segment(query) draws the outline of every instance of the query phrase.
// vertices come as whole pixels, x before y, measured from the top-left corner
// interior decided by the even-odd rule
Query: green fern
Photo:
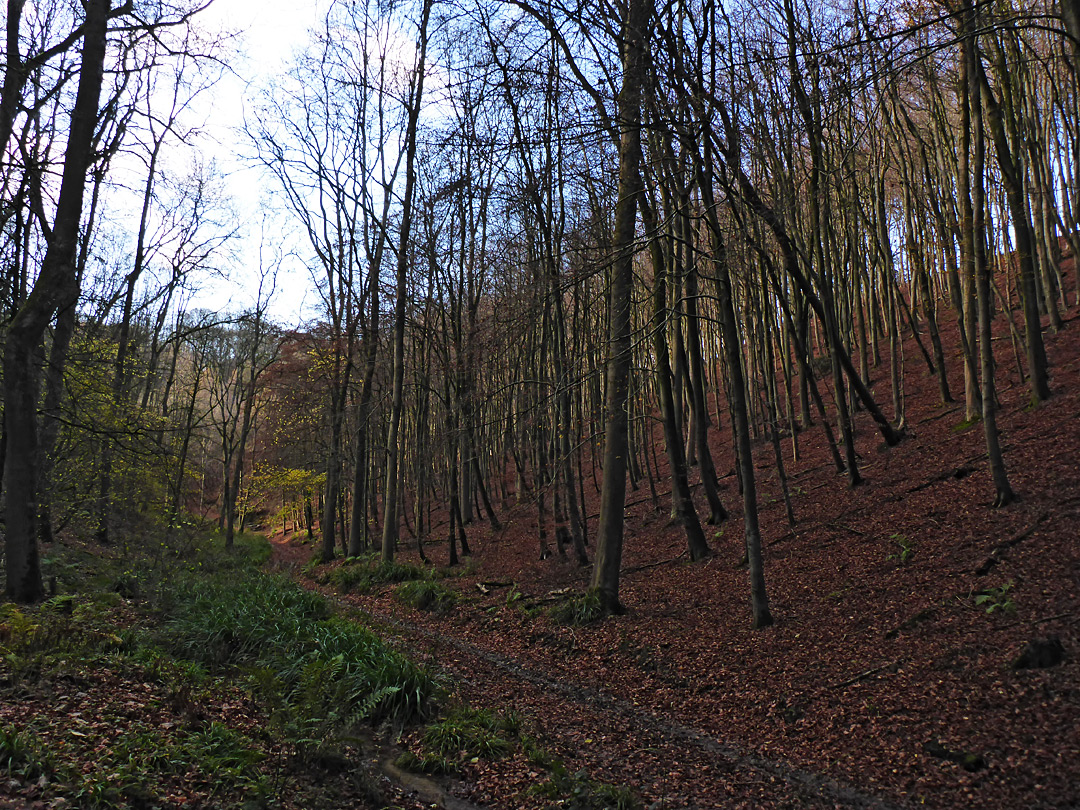
[[[1000,586],[988,589],[975,595],[974,602],[976,606],[984,607],[986,613],[991,614],[998,610],[1008,613],[1016,612],[1016,604],[1009,594],[1014,586],[1014,582],[1010,580]]]

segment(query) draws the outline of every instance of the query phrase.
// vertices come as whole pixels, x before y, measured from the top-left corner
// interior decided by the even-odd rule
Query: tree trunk
[[[699,315],[697,270],[695,256],[689,255],[684,263],[690,382],[692,387],[691,404],[694,414],[694,441],[702,483],[710,509],[708,524],[718,525],[727,519],[728,514],[719,497],[719,487],[713,458],[708,442],[709,417],[706,402],[706,383]],[[689,217],[678,217],[683,224],[682,233],[683,250],[690,254],[693,249]]]
[[[640,203],[645,232],[652,235],[649,244],[654,276],[652,335],[657,365],[656,378],[658,386],[667,457],[671,474],[673,515],[683,528],[687,538],[690,560],[696,561],[709,557],[710,551],[695,508],[689,485],[683,440],[676,417],[676,405],[672,390],[672,377],[666,333],[668,314],[666,291],[668,273],[663,247],[657,234],[657,222],[652,206],[642,193]]]
[[[976,45],[972,45],[976,48],[974,64],[969,67],[969,81],[973,82],[986,105],[986,110],[1002,176],[1016,240],[1016,252],[1022,291],[1022,302],[1025,318],[1025,337],[1029,382],[1033,402],[1042,402],[1050,397],[1046,356],[1042,333],[1034,258],[1034,238],[1025,200],[1020,167],[1011,150],[1005,129],[1002,109],[988,82]],[[978,115],[983,116],[980,103]],[[974,122],[978,128],[982,122]]]
[[[972,219],[972,234],[978,313],[978,326],[981,370],[982,418],[989,462],[996,493],[994,506],[1004,506],[1014,500],[1015,496],[1008,480],[1001,450],[996,422],[996,397],[991,327],[990,286],[990,271],[986,256],[984,232],[985,199],[984,182],[985,144],[979,59],[977,40],[977,11],[971,6],[971,0],[964,0],[962,25],[964,33],[961,43],[963,64],[961,82],[966,92],[966,102],[969,107],[970,134],[969,141],[973,147],[971,203]]]
[[[370,464],[367,439],[372,408],[371,404],[377,352],[379,321],[379,291],[376,274],[373,270],[370,280],[371,325],[364,341],[364,364],[358,406],[357,427],[354,464],[352,517],[350,525],[348,552],[349,556],[357,556],[370,545],[367,515],[367,478]],[[382,253],[380,244],[377,255]]]
[[[632,355],[631,310],[636,212],[640,186],[642,92],[648,65],[648,27],[653,7],[644,0],[628,0],[624,29],[623,60],[623,84],[617,101],[619,134],[619,174],[613,238],[613,257],[609,303],[608,353],[606,375],[604,460],[597,545],[592,584],[599,593],[607,610],[620,613],[619,588],[622,555],[628,446],[628,399]]]
[[[39,457],[37,413],[42,339],[49,322],[61,303],[78,297],[78,284],[75,261],[86,179],[92,157],[98,106],[103,79],[110,0],[89,0],[84,5],[83,45],[78,88],[72,113],[55,220],[39,274],[30,293],[8,326],[4,356],[4,413],[8,444],[5,461],[6,503],[6,590],[8,597],[17,602],[34,602],[44,595],[38,547],[38,483]],[[18,14],[8,24],[18,27]],[[9,93],[5,76],[5,96]]]
[[[406,136],[406,176],[398,244],[394,333],[393,377],[391,411],[387,442],[387,462],[381,556],[384,561],[393,561],[398,539],[398,516],[400,496],[399,463],[401,450],[400,427],[404,403],[404,334],[405,330],[410,243],[409,239],[413,213],[413,201],[416,178],[415,162],[417,147],[417,133],[424,83],[428,38],[427,29],[433,0],[424,1],[417,44],[418,58],[415,76],[408,103],[408,118]]]
[[[771,626],[774,621],[770,611],[764,574],[755,479],[740,341],[737,331],[731,283],[726,254],[726,249],[716,212],[712,189],[711,150],[706,143],[704,159],[698,162],[699,187],[706,212],[707,221],[713,240],[713,260],[720,310],[720,318],[725,357],[729,376],[729,397],[733,418],[732,425],[736,448],[743,502],[745,548],[750,571],[751,589],[752,624],[755,629]]]

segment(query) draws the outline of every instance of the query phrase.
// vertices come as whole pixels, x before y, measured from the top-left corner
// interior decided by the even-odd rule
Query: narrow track
[[[897,810],[910,806],[901,800],[855,787],[824,775],[804,770],[769,758],[663,716],[593,686],[570,683],[541,670],[526,666],[507,656],[391,616],[381,614],[337,596],[330,596],[348,612],[361,615],[365,621],[414,654],[423,649],[435,665],[459,684],[470,701],[481,705],[514,695],[516,707],[538,718],[544,703],[552,701],[575,706],[575,727],[557,726],[546,730],[549,737],[586,729],[614,731],[617,739],[605,745],[590,744],[589,757],[599,765],[624,762],[629,752],[617,743],[629,735],[662,752],[661,761],[680,766],[694,778],[670,786],[669,793],[655,798],[653,807],[666,809],[751,806],[864,808],[868,810]],[[712,782],[709,793],[715,792],[716,780],[729,784],[730,803],[694,803],[694,785]]]

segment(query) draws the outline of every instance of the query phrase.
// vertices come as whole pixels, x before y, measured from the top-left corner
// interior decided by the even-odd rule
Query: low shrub
[[[581,626],[593,623],[603,618],[606,614],[605,604],[598,590],[591,589],[581,594],[573,595],[549,609],[549,615],[553,622],[566,625]]]
[[[548,779],[531,787],[529,793],[557,802],[557,806],[574,810],[640,810],[643,804],[632,790],[624,786],[617,786],[592,780],[584,770],[571,774],[561,762],[556,761],[552,767]]]
[[[451,608],[457,602],[458,596],[456,592],[436,582],[427,579],[401,583],[395,590],[394,595],[396,599],[419,610],[439,612],[443,612]]]
[[[12,726],[0,726],[0,774],[11,777],[16,777],[28,780],[36,780],[51,775],[55,769],[53,763],[45,748],[33,733],[27,730],[19,730]]]
[[[280,578],[254,573],[240,582],[215,578],[183,584],[189,598],[179,600],[163,631],[162,641],[168,650],[213,669],[228,667],[273,672],[273,678],[258,681],[274,694],[266,694],[267,699],[300,714],[304,700],[298,695],[311,688],[312,679],[319,680],[343,701],[336,722],[352,722],[360,707],[366,707],[360,715],[404,721],[423,715],[437,688],[433,675],[384,643],[376,634],[352,621],[331,617],[327,600]]]
[[[395,766],[402,770],[414,773],[422,773],[432,775],[447,775],[455,773],[459,770],[457,762],[439,754],[429,753],[418,756],[412,752],[406,751],[399,755],[394,762]]]
[[[516,721],[508,722],[503,716],[484,709],[479,710],[461,707],[451,711],[444,719],[429,726],[422,737],[425,747],[442,756],[477,756],[489,759],[498,759],[508,754],[512,749],[511,743],[501,734],[517,732]]]
[[[381,585],[413,581],[425,581],[434,578],[430,569],[409,562],[383,561],[372,555],[363,557],[349,558],[342,564],[331,569],[325,576],[324,581],[344,593],[353,592],[366,593]]]

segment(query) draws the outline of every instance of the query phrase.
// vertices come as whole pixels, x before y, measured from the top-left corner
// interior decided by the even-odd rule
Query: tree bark
[[[38,485],[39,453],[37,416],[42,340],[49,322],[62,302],[78,296],[78,284],[75,263],[86,180],[91,163],[106,51],[111,0],[86,0],[83,42],[78,89],[72,113],[56,214],[41,269],[33,288],[9,325],[4,354],[4,412],[8,443],[5,465],[6,499],[6,590],[8,597],[17,602],[34,602],[44,595],[38,547]]]
[[[699,187],[706,212],[707,221],[713,240],[713,262],[720,309],[720,317],[725,359],[729,377],[729,396],[733,418],[732,425],[734,435],[743,501],[744,531],[745,546],[751,581],[752,626],[756,629],[767,627],[774,623],[769,606],[764,571],[755,478],[746,397],[746,386],[742,363],[741,343],[737,331],[733,297],[725,244],[717,216],[713,197],[710,146],[706,144],[704,158],[698,162]]]
[[[624,27],[623,81],[617,102],[617,117],[620,135],[618,193],[614,219],[613,256],[609,302],[608,353],[606,375],[604,464],[600,500],[600,513],[592,585],[599,593],[606,609],[612,612],[622,612],[619,589],[623,542],[625,495],[629,446],[628,437],[628,398],[632,355],[631,314],[635,227],[638,198],[642,191],[640,181],[642,92],[648,65],[648,29],[653,6],[645,0],[628,0]]]
[[[981,92],[982,80],[977,41],[978,15],[970,0],[963,0],[962,24],[964,35],[961,41],[962,57],[962,85],[966,91],[966,102],[969,108],[970,135],[966,139],[972,145],[971,186],[972,229],[970,239],[973,249],[978,316],[983,427],[991,473],[996,492],[994,506],[1004,506],[1014,500],[1015,496],[1007,477],[996,424],[996,397],[991,327],[990,288],[991,282],[985,247],[984,225],[985,207],[985,142]]]
[[[406,176],[398,244],[394,332],[393,379],[391,411],[387,442],[387,462],[381,556],[384,561],[393,561],[399,534],[398,518],[400,495],[399,463],[401,451],[400,427],[403,409],[404,369],[404,334],[405,330],[410,241],[416,173],[417,131],[425,77],[428,36],[427,30],[433,0],[425,0],[417,43],[418,59],[414,84],[410,93],[406,139]]]
[[[994,142],[1016,239],[1016,250],[1022,293],[1022,302],[1025,318],[1025,339],[1029,380],[1033,402],[1044,402],[1050,395],[1045,347],[1042,334],[1034,261],[1034,239],[1024,193],[1021,169],[1011,150],[1005,128],[1001,106],[988,82],[978,51],[976,42],[974,64],[969,66],[969,81],[973,82],[985,103],[991,136]]]
[[[676,406],[672,390],[672,372],[666,335],[668,312],[666,293],[668,274],[666,260],[657,230],[655,211],[643,193],[640,202],[644,227],[648,236],[654,276],[652,334],[657,366],[656,373],[667,456],[671,474],[673,515],[683,528],[686,535],[690,560],[695,561],[707,558],[710,552],[691,494],[687,472],[687,464],[682,436],[676,417]]]

